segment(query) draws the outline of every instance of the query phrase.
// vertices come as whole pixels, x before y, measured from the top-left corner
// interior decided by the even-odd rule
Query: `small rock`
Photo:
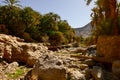
[[[83,61],[83,63],[88,65],[89,66],[94,66],[95,65],[95,61],[94,61],[91,59],[85,59],[87,60]]]
[[[94,66],[92,70],[91,69],[91,73],[94,79],[97,80],[102,80],[102,68],[97,66]]]
[[[69,74],[68,72],[70,80],[86,80],[85,77],[86,76],[79,71],[77,70],[69,70]]]
[[[91,71],[91,73],[92,75],[95,80],[119,80],[118,77],[111,73],[104,70],[101,69],[103,68],[96,66],[95,65]]]
[[[80,64],[80,69],[84,70],[84,69],[88,68],[88,65],[86,64]]]
[[[112,73],[119,77],[120,79],[120,60],[116,61],[114,61],[112,65]]]
[[[96,54],[96,45],[92,45],[88,47],[87,50],[88,54],[91,55],[95,56]]]
[[[10,63],[5,70],[5,73],[15,73],[16,70],[19,65],[17,62],[12,62],[14,63]]]
[[[91,76],[91,69],[85,69],[85,73],[84,73],[87,80],[90,80]]]

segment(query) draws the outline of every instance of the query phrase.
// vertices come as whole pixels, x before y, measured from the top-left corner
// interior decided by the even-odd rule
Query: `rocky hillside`
[[[88,24],[80,28],[75,28],[75,32],[77,36],[83,36],[81,37],[86,38],[90,36],[92,32],[91,33],[92,28],[91,23],[88,23]]]

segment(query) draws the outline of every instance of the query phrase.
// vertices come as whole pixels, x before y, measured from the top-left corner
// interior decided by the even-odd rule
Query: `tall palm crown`
[[[18,7],[22,5],[18,4],[18,3],[21,1],[17,0],[5,0],[2,2],[9,6],[17,6]]]
[[[101,29],[102,31],[104,27],[104,29],[109,29],[108,32],[110,35],[116,35],[120,34],[119,31],[120,33],[118,22],[118,11],[119,13],[118,9],[118,5],[117,7],[118,1],[116,0],[96,0],[96,2],[95,2],[97,6],[93,9],[93,14],[95,15],[91,16],[95,19],[93,19],[95,23],[96,28],[98,26],[103,28]],[[87,0],[87,5],[89,5],[92,0]]]

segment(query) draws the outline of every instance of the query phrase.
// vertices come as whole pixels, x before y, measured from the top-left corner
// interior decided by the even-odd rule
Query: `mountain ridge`
[[[90,37],[92,33],[92,26],[90,21],[89,23],[82,27],[78,28],[74,28],[76,36],[82,36],[84,38]]]

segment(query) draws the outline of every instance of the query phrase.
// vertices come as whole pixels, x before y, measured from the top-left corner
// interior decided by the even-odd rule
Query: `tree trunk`
[[[112,20],[113,26],[112,24],[113,28],[112,35],[118,35],[119,34],[118,27],[118,19],[117,21],[118,16],[117,5],[117,1],[115,0],[104,0],[104,4],[106,11],[105,9],[106,15],[106,19],[110,19],[109,18]]]

